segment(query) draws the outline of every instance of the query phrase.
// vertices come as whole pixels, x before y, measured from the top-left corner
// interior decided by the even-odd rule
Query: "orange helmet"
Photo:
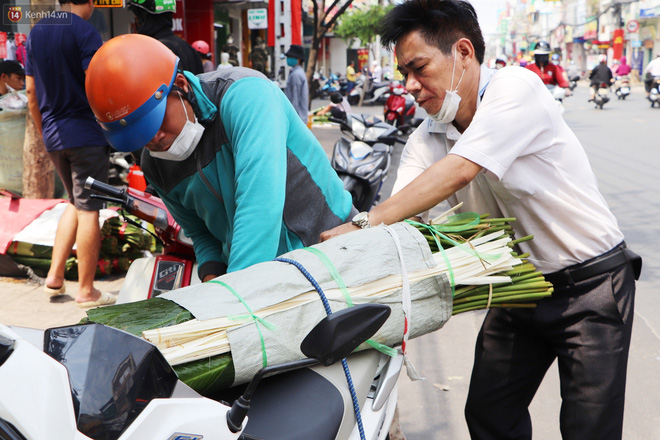
[[[137,150],[147,144],[159,130],[164,118],[167,98],[175,80],[179,60],[170,49],[156,39],[141,34],[128,34],[113,38],[100,47],[90,62],[86,75],[85,87],[89,103],[111,146],[118,151],[131,152]]]
[[[210,52],[210,48],[209,44],[202,40],[198,40],[194,42],[193,42],[191,46],[196,50],[201,53],[205,55],[209,53]]]

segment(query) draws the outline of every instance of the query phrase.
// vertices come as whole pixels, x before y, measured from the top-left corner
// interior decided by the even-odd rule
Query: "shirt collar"
[[[480,74],[478,94],[477,105],[477,110],[485,93],[487,87],[490,81],[497,70],[489,68],[484,65],[480,65]],[[428,124],[428,132],[433,133],[445,133],[453,139],[455,134],[460,134],[451,123],[445,123],[434,121],[429,118],[424,122]]]

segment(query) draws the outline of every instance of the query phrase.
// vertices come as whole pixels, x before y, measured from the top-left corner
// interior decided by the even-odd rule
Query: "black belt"
[[[599,256],[578,264],[574,265],[553,273],[544,275],[545,279],[553,284],[555,287],[568,286],[574,283],[580,282],[610,271],[632,261],[636,280],[641,272],[641,268],[642,260],[639,256],[627,248],[625,242],[622,243],[611,250]]]

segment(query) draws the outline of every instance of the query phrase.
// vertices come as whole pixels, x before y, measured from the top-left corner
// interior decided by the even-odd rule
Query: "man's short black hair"
[[[453,44],[461,38],[468,38],[474,47],[477,60],[481,65],[484,61],[485,44],[475,10],[469,2],[461,0],[409,0],[393,8],[385,17],[381,25],[381,42],[383,46],[391,49],[404,36],[413,31],[419,31],[428,44],[436,47],[446,55],[451,55]]]
[[[0,62],[0,75],[5,74],[9,75],[12,74],[16,74],[20,76],[25,77],[25,72],[22,66],[19,62],[12,60],[5,60]]]

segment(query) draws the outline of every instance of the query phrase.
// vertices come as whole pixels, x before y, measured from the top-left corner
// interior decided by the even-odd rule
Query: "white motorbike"
[[[377,331],[390,314],[389,306],[369,304],[341,310],[323,319],[303,340],[300,350],[309,358],[263,368],[246,387],[234,391],[238,397],[218,396],[214,399],[203,397],[181,382],[156,348],[146,341],[119,330],[98,324],[77,325],[41,331],[0,325],[0,438],[10,440],[83,440],[87,439],[138,440],[150,439],[185,440],[212,439],[216,440],[251,439],[287,440],[386,439],[394,412],[397,394],[396,383],[402,361],[401,356],[386,360],[373,349],[351,355],[354,349]],[[354,385],[350,393],[339,360],[346,357]],[[353,414],[353,402],[358,403],[360,409]]]
[[[631,91],[630,84],[628,76],[616,76],[614,86],[615,94],[619,100],[625,100],[628,95],[630,95]]]
[[[660,77],[654,77],[652,82],[650,91],[647,98],[651,104],[652,109],[657,103],[660,108]]]
[[[560,113],[563,115],[565,111],[565,108],[562,101],[566,98],[566,91],[564,88],[554,85],[546,84],[546,86],[553,96],[560,110]]]

